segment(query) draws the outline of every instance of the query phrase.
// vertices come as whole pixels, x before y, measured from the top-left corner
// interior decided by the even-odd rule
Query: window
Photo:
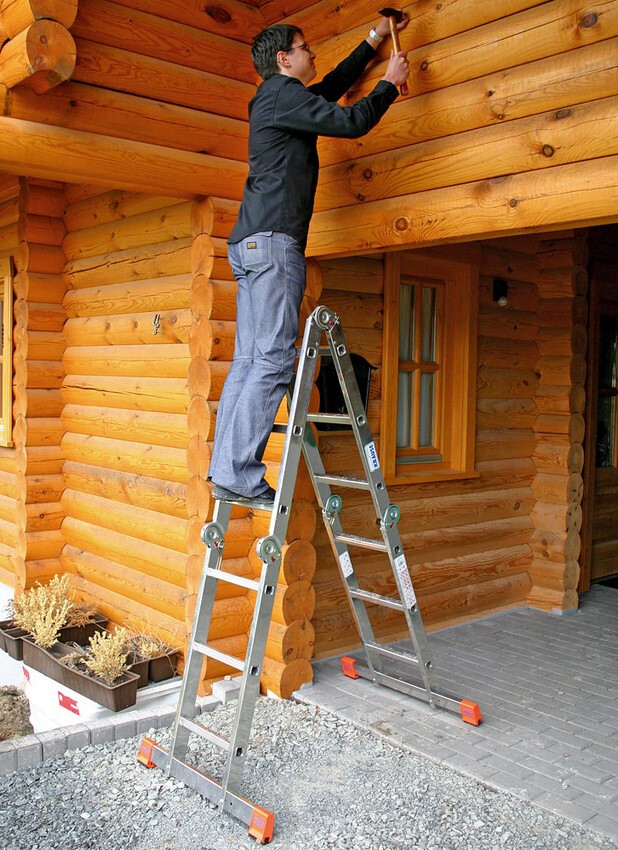
[[[7,259],[0,259],[0,297],[2,301],[0,313],[2,346],[0,356],[0,393],[1,405],[0,446],[12,446],[12,413],[13,403],[12,370],[13,349],[12,342],[13,320],[13,287],[11,261]]]
[[[384,320],[385,324],[380,453],[386,479],[399,482],[462,477],[474,474],[474,454],[478,277],[478,269],[474,265],[406,252],[385,255]]]

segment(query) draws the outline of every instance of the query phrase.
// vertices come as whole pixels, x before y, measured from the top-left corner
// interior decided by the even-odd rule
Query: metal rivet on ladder
[[[364,425],[366,421],[365,417],[363,415],[359,415],[356,419],[358,425]]]
[[[344,345],[341,344],[337,346],[337,353],[340,357],[346,354],[346,349]]]
[[[250,670],[250,675],[255,676],[259,674],[259,670],[260,670],[259,666],[252,666]]]
[[[317,353],[316,349],[310,346],[307,350],[307,357],[312,359],[316,357]]]
[[[264,590],[264,593],[268,595],[272,595],[273,594],[275,589],[274,588],[273,586],[266,586]]]
[[[238,757],[242,757],[242,756],[244,752],[244,748],[242,747],[238,747],[235,751],[235,756]]]
[[[282,515],[286,515],[288,512],[289,506],[287,505],[280,505],[279,509],[279,513]]]
[[[294,426],[293,431],[294,432],[292,432],[294,436],[301,436],[303,432],[303,428],[302,427],[297,425],[298,426]]]

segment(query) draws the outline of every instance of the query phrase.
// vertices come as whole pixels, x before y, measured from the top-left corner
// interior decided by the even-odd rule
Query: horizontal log
[[[67,433],[62,442],[62,447],[66,460],[140,475],[144,474],[150,477],[183,484],[187,482],[186,452],[179,448],[158,447],[148,444],[125,440],[118,440],[101,437]]]
[[[534,313],[510,309],[506,310],[495,305],[492,309],[481,308],[479,312],[478,329],[479,335],[486,338],[497,337],[501,339],[513,339],[516,345],[520,340],[536,341],[539,331],[538,319]]]
[[[251,43],[253,37],[265,24],[258,9],[238,0],[226,0],[225,7],[210,6],[202,8],[199,4],[172,5],[164,0],[118,0],[122,6],[147,12],[167,20],[175,21],[240,42]]]
[[[247,155],[248,123],[244,121],[158,101],[75,82],[68,82],[49,91],[43,105],[32,90],[19,87],[11,91],[10,103],[5,106],[6,114],[17,119],[57,126],[150,144],[235,160],[246,164]]]
[[[15,264],[18,271],[26,271],[35,273],[54,274],[62,274],[66,260],[62,247],[37,244],[31,244],[21,243],[18,249],[14,252]]]
[[[260,687],[263,693],[272,693],[283,699],[289,699],[294,691],[298,690],[304,684],[311,684],[313,680],[313,668],[307,659],[295,659],[284,665],[266,657],[263,664],[263,670],[260,680]]]
[[[65,342],[59,333],[51,331],[34,331],[28,328],[23,348],[20,348],[19,353],[22,356],[27,356],[37,360],[51,360],[49,361],[61,360],[65,349]]]
[[[477,371],[477,399],[523,399],[536,398],[539,388],[538,374],[532,369],[519,369],[493,368],[482,366]]]
[[[105,407],[121,407],[126,409],[179,414],[186,413],[188,399],[186,379],[176,378],[148,378],[93,376],[71,376],[65,378],[62,390],[65,401],[70,404],[90,404]]]
[[[109,619],[112,624],[124,626],[139,633],[144,633],[158,637],[171,646],[180,647],[184,644],[186,632],[184,623],[163,613],[156,611],[148,605],[147,600],[136,602],[127,597],[89,581],[77,575],[71,575],[71,587],[75,589],[77,601],[94,604],[97,610]]]
[[[319,144],[320,160],[325,165],[400,147],[546,112],[550,110],[569,109],[577,104],[615,95],[615,37],[605,41],[510,69],[508,74],[498,72],[436,91],[401,100],[393,105],[379,125],[369,136],[356,140],[325,139]],[[352,94],[352,100],[367,93],[362,87]],[[370,82],[367,88],[374,88]]]
[[[190,273],[191,239],[184,239],[115,253],[101,257],[87,258],[66,264],[63,279],[69,289],[91,288],[116,284],[130,286],[132,282]]]
[[[464,132],[338,163],[321,169],[316,201],[316,211],[369,202],[385,198],[496,177],[508,173],[520,173],[593,158],[591,139],[596,138],[596,155],[618,154],[618,97],[611,97],[571,107],[563,116],[555,110],[493,126]]]
[[[48,19],[59,22],[68,29],[74,24],[77,11],[77,0],[6,0],[2,3],[1,18],[3,27],[8,38],[13,38],[36,21],[43,19]]]
[[[117,594],[142,604],[147,600],[149,606],[154,610],[165,614],[176,619],[184,618],[185,589],[167,581],[150,576],[121,564],[72,546],[65,546],[61,555],[61,561],[64,571],[72,575],[78,576],[104,590],[110,590]]]
[[[244,595],[227,599],[216,600],[214,604],[212,623],[208,639],[216,640],[241,635],[246,635],[250,627],[253,611],[252,607]],[[194,620],[197,595],[188,597],[185,609],[185,622],[189,632]]]
[[[534,425],[534,429],[537,433],[567,435],[572,443],[583,443],[585,431],[585,422],[584,418],[580,413],[566,415],[558,415],[542,414],[538,416]]]
[[[59,530],[65,515],[61,502],[51,502],[49,503],[38,503],[26,505],[26,519],[25,532]]]
[[[63,215],[64,221],[68,231],[72,232],[125,219],[172,206],[172,199],[157,195],[127,192],[116,190],[104,192],[98,186],[95,194],[87,193],[85,197],[70,201],[65,193],[65,209]],[[186,203],[179,199],[177,203]]]
[[[31,446],[24,450],[16,452],[17,472],[26,475],[55,475],[61,473],[63,464],[63,459],[62,452],[59,446],[55,445],[45,446]]]
[[[527,597],[527,603],[535,607],[550,611],[556,610],[560,611],[571,610],[577,610],[579,602],[578,595],[575,589],[568,590],[552,589],[538,585],[534,585],[530,590]]]
[[[33,417],[26,419],[19,417],[14,426],[13,433],[14,441],[16,445],[33,446],[56,446],[60,444],[65,429],[61,421],[57,418],[37,418]]]
[[[564,387],[569,387],[573,384],[583,384],[585,380],[587,368],[586,358],[582,355],[566,356],[557,355],[551,356],[546,356],[540,357],[537,363],[537,367],[543,382],[548,385],[558,385]]]
[[[550,300],[554,298],[585,296],[588,289],[588,276],[585,268],[580,266],[570,266],[566,268],[559,268],[541,269],[537,283],[542,300]]]
[[[577,561],[573,560],[566,563],[560,564],[533,561],[531,572],[531,577],[535,586],[548,588],[549,590],[567,591],[576,589],[579,580],[580,568]]]
[[[506,430],[485,430],[477,432],[476,441],[476,462],[512,458],[525,458],[531,455],[535,445],[534,435],[531,429],[510,429]]]
[[[4,228],[17,223],[19,216],[20,210],[17,196],[0,204],[0,228]]]
[[[61,304],[66,290],[65,284],[59,275],[39,274],[21,271],[14,277],[14,289],[16,297],[37,302],[43,302],[57,304]]]
[[[537,418],[537,409],[535,403],[532,399],[478,399],[477,404],[476,424],[478,428],[484,429],[515,428],[534,428]]]
[[[576,472],[566,475],[558,475],[539,472],[535,477],[532,487],[538,500],[567,504],[580,504],[583,493],[583,480],[581,474]]]
[[[81,0],[75,25],[71,28],[74,35],[97,43],[129,50],[155,58],[249,83],[255,82],[256,74],[247,47],[236,41],[134,9],[129,9],[106,0]],[[139,30],[139,39],[135,38],[135,32]]]
[[[62,363],[65,374],[123,376],[134,376],[147,375],[154,378],[181,378],[186,376],[190,361],[187,345],[170,343],[148,347],[144,352],[144,345],[80,346],[67,348],[64,353]]]
[[[58,332],[62,331],[64,323],[64,312],[60,304],[36,302],[27,302],[21,299],[15,303],[14,310],[15,321],[17,325],[26,328],[30,331],[54,331]]]
[[[606,157],[583,163],[560,166],[537,172],[399,197],[335,211],[319,212],[313,216],[308,245],[309,256],[350,252],[360,252],[381,247],[440,242],[448,240],[476,238],[508,232],[515,233],[558,226],[573,227],[611,220],[616,205],[618,157]],[[578,204],[575,211],[571,202],[572,192],[577,192]]]
[[[543,529],[537,529],[531,536],[530,543],[534,558],[541,562],[552,562],[564,566],[565,562],[578,560],[581,550],[581,536],[574,528],[569,531],[551,531]]]
[[[513,575],[483,582],[469,587],[455,589],[428,594],[418,600],[424,622],[429,625],[433,625],[460,622],[471,615],[477,615],[484,611],[496,610],[515,603],[529,600],[531,584],[530,576],[527,571],[517,575]]]
[[[101,496],[138,507],[183,519],[187,518],[187,508],[185,500],[185,485],[178,482],[167,481],[135,473],[98,467],[74,461],[67,461],[63,468],[64,482],[68,488],[97,496]]]
[[[45,176],[69,182],[95,181],[105,186],[136,191],[151,191],[189,199],[203,194],[240,199],[246,175],[246,166],[236,161],[165,148],[123,139],[113,139],[97,134],[4,117],[0,124],[0,166],[7,171],[35,177]]]
[[[538,472],[556,475],[568,475],[582,472],[584,460],[584,453],[581,444],[571,444],[568,439],[560,443],[558,437],[551,437],[547,440],[539,439],[532,454],[533,461]]]
[[[65,543],[99,556],[104,557],[148,575],[162,579],[183,587],[187,555],[164,546],[138,539],[131,534],[126,534],[109,529],[103,534],[100,526],[76,518],[69,515],[64,520],[62,531]]]
[[[86,434],[114,439],[122,439],[182,449],[187,447],[188,439],[186,416],[181,414],[140,411],[75,404],[67,404],[62,412],[62,429],[73,433]]]
[[[188,309],[176,309],[172,310],[161,310],[158,314],[159,318],[158,327],[155,328],[154,313],[149,311],[115,316],[98,316],[68,319],[62,329],[64,338],[68,346],[133,345],[140,343],[162,344],[173,343],[187,343],[189,339],[189,330],[191,326],[191,316]]]
[[[143,55],[115,46],[107,46],[77,37],[77,60],[73,78],[79,82],[105,87],[149,98],[202,110],[207,103],[209,112],[241,120],[247,117],[247,103],[255,93],[255,85],[224,77],[221,73],[212,73]]]
[[[575,355],[579,356],[587,354],[588,340],[586,328],[582,323],[569,327],[563,327],[541,328],[536,341],[541,356],[566,356]]]
[[[132,249],[163,242],[191,237],[190,214],[190,202],[185,202],[172,205],[128,217],[118,221],[105,222],[67,234],[62,245],[68,261]]]
[[[20,476],[15,485],[15,490],[16,498],[25,504],[39,502],[58,501],[65,486],[63,475],[57,474],[55,475],[34,475]]]
[[[48,245],[62,245],[66,230],[64,223],[61,218],[33,214],[31,213],[22,212],[19,217],[18,226],[18,234],[20,241],[23,241]]]
[[[95,287],[81,288],[67,292],[63,303],[68,318],[101,315],[110,315],[140,312],[159,312],[163,310],[186,309],[189,305],[188,274],[177,274],[163,277]]]
[[[101,537],[105,539],[107,530],[121,533],[148,542],[160,545],[161,540],[165,540],[165,547],[184,554],[186,550],[185,538],[187,521],[175,516],[168,516],[161,513],[88,493],[67,489],[63,492],[61,502],[66,515],[90,524],[95,525],[101,529]]]
[[[10,89],[20,85],[26,85],[39,95],[70,78],[75,68],[76,58],[76,47],[72,36],[63,25],[55,21],[42,19],[33,23],[6,43],[0,51],[0,83]]]
[[[310,621],[305,619],[292,622],[288,627],[275,622],[271,622],[266,645],[266,656],[276,662],[286,664],[296,659],[304,659],[308,660],[312,657],[315,637],[315,631]]]
[[[60,529],[39,531],[24,532],[18,528],[15,545],[16,556],[26,561],[37,561],[58,558],[66,541]]]
[[[577,324],[586,326],[588,319],[588,310],[587,301],[584,296],[566,297],[561,298],[543,299],[539,302],[538,315],[540,324],[542,328],[559,327],[571,327]]]

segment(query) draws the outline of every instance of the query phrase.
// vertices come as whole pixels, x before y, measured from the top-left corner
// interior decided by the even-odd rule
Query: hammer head
[[[403,11],[390,7],[386,7],[379,10],[378,13],[383,16],[390,18],[393,17],[398,24],[403,18]]]

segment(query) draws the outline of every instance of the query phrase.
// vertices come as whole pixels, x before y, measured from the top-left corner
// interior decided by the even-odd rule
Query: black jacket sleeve
[[[364,40],[348,57],[341,62],[317,84],[308,87],[309,91],[321,96],[329,101],[338,101],[360,77],[371,59],[375,58],[377,52]]]
[[[328,101],[323,97],[304,87],[300,81],[294,78],[289,78],[279,91],[274,109],[273,124],[279,129],[294,133],[301,132],[334,137],[356,138],[365,134],[374,127],[398,96],[397,88],[388,81],[380,80],[372,92],[351,106],[343,107]]]

